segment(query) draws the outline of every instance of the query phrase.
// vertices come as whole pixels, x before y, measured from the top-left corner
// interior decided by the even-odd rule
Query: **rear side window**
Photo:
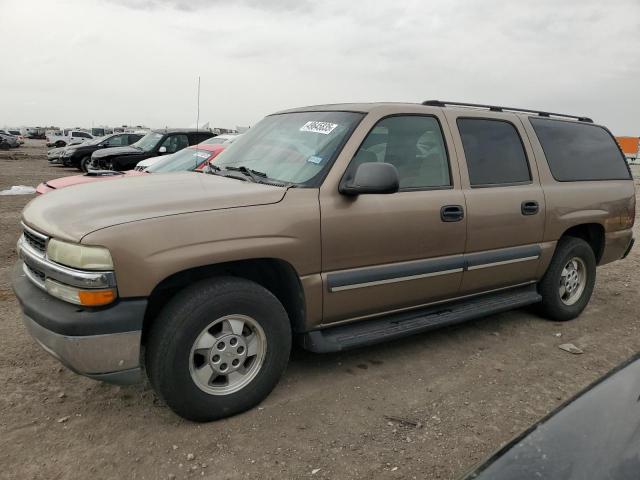
[[[193,134],[190,138],[191,145],[194,145],[200,143],[213,135],[206,133],[195,133],[197,134]]]
[[[461,118],[457,122],[464,149],[471,186],[488,186],[510,184],[528,183],[532,180],[527,159],[521,139],[516,129],[511,123],[500,120]]]
[[[115,135],[106,142],[107,146],[112,147],[119,146],[123,146],[127,145],[126,142],[126,135]]]
[[[624,158],[610,133],[603,128],[595,125],[562,121],[550,119],[530,118],[531,123],[540,142],[553,176],[557,181],[578,181],[631,179],[629,171]]]

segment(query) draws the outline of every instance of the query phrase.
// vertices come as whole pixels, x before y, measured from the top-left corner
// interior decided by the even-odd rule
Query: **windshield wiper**
[[[231,174],[227,174],[224,172],[228,169],[221,169],[220,167],[213,164],[208,164],[203,171],[204,173],[209,174],[217,175],[229,178],[231,178],[243,181],[248,181],[246,176],[240,176]]]
[[[242,173],[251,178],[254,183],[261,183],[263,179],[268,178],[267,174],[263,172],[251,169],[245,166],[232,166],[224,168],[226,170],[233,171],[237,171]]]

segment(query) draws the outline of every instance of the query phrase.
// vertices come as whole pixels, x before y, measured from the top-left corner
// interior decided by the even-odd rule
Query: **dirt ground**
[[[196,478],[229,479],[252,478],[320,478],[455,479],[518,433],[612,368],[640,350],[640,248],[636,248],[626,260],[599,268],[595,293],[586,311],[575,322],[559,323],[548,322],[523,309],[391,343],[340,354],[319,355],[294,350],[288,370],[278,387],[260,407],[241,415],[211,424],[195,424],[182,420],[155,399],[149,386],[117,387],[82,378],[65,369],[32,341],[21,323],[20,310],[10,288],[10,272],[15,259],[15,243],[18,237],[20,212],[33,195],[0,196],[0,438],[0,478],[41,479],[86,478]],[[36,186],[40,181],[77,173],[69,169],[47,166],[44,141],[28,141],[27,145],[10,152],[0,151],[0,191],[17,184]],[[559,350],[558,345],[569,341],[585,351],[581,356]]]

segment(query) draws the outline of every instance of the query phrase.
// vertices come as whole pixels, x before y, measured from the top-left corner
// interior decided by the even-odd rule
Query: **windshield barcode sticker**
[[[300,129],[300,131],[307,132],[318,133],[327,135],[331,133],[339,124],[335,124],[326,122],[314,121],[310,121],[303,125]]]

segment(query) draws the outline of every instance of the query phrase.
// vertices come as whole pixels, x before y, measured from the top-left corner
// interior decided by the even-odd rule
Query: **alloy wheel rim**
[[[191,377],[200,390],[212,395],[227,395],[239,391],[251,382],[258,374],[264,362],[267,344],[266,337],[262,328],[255,319],[245,315],[234,314],[218,318],[207,326],[196,338],[191,349],[189,359],[189,366]]]
[[[561,273],[559,288],[559,293],[560,299],[565,305],[570,306],[575,304],[581,297],[585,289],[587,277],[586,266],[583,260],[578,257],[572,257],[564,267]]]

